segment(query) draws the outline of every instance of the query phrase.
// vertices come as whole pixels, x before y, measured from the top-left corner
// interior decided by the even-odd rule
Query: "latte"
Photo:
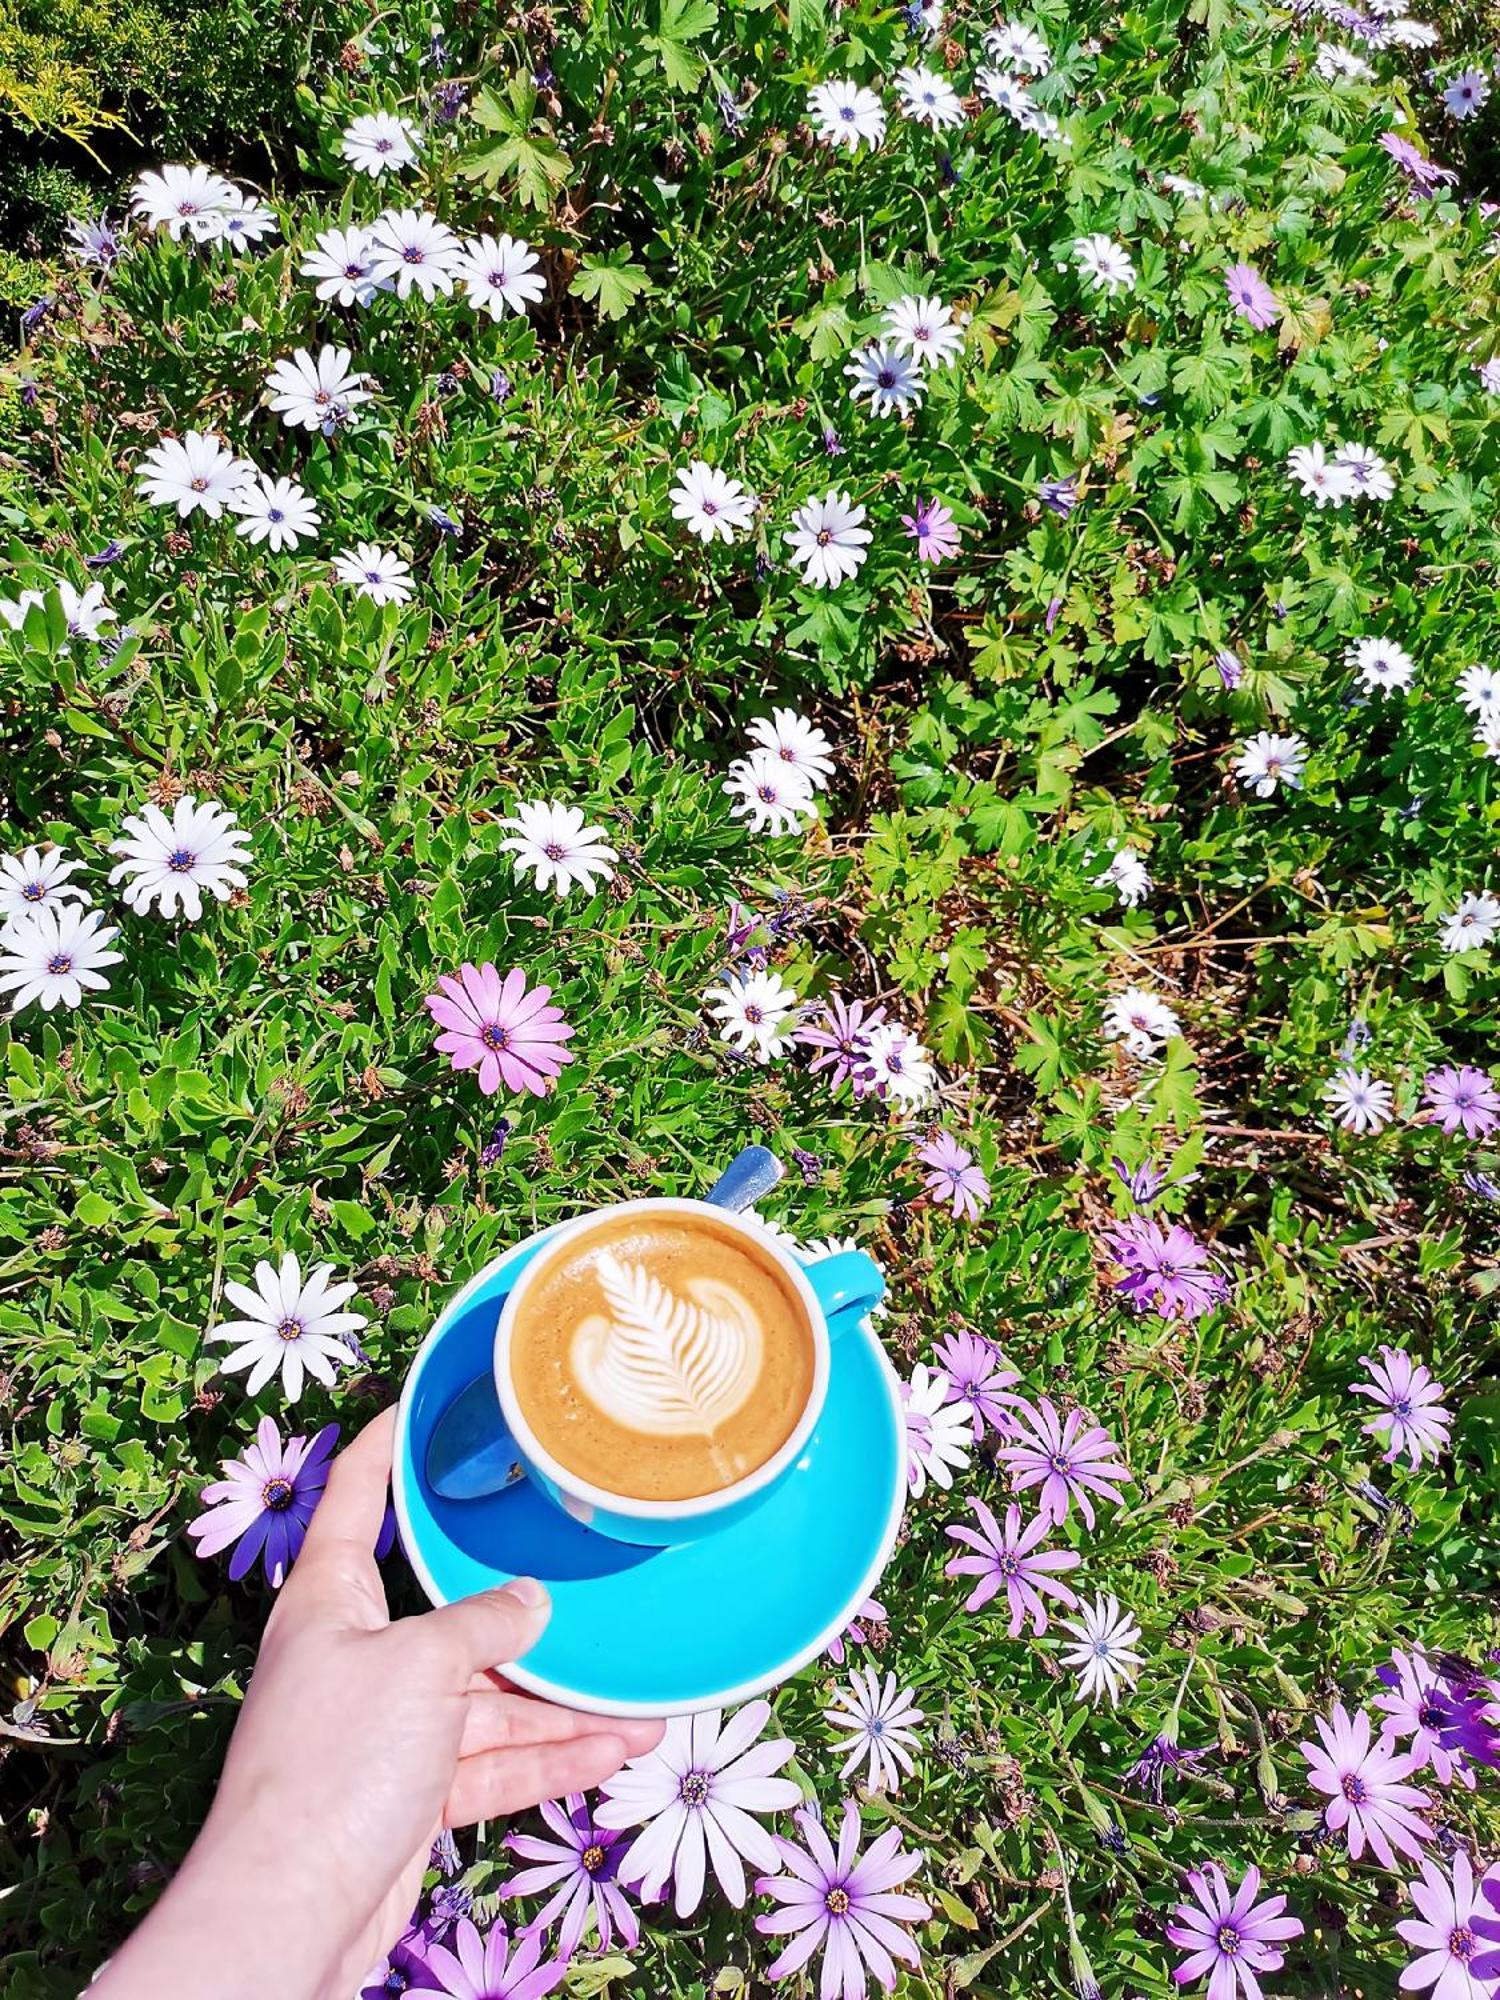
[[[815,1345],[805,1305],[770,1251],[761,1256],[743,1232],[703,1216],[634,1213],[580,1231],[530,1273],[512,1322],[507,1369],[521,1413],[541,1447],[573,1475],[613,1494],[645,1502],[709,1497],[749,1476],[775,1455],[799,1424],[814,1388]]]

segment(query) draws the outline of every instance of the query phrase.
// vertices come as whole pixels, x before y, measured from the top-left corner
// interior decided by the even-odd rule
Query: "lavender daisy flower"
[[[472,1916],[474,1898],[472,1892],[460,1882],[446,1881],[436,1885],[430,1896],[425,1926],[430,1941],[443,1941],[458,1923]]]
[[[1372,1739],[1371,1717],[1361,1708],[1352,1715],[1338,1702],[1329,1718],[1314,1718],[1321,1743],[1305,1742],[1298,1746],[1309,1767],[1309,1783],[1331,1801],[1324,1811],[1324,1824],[1331,1832],[1346,1831],[1350,1859],[1359,1860],[1367,1844],[1386,1868],[1396,1869],[1395,1851],[1420,1861],[1422,1842],[1433,1839],[1432,1829],[1418,1814],[1432,1803],[1425,1792],[1404,1782],[1418,1766],[1411,1754],[1397,1754]]]
[[[829,1086],[836,1092],[851,1078],[859,1079],[868,1065],[870,1031],[885,1022],[885,1008],[880,1006],[867,1010],[861,1000],[847,1001],[835,993],[825,1003],[822,1016],[794,1031],[797,1043],[819,1051],[809,1066],[811,1074],[830,1068]]]
[[[846,1643],[864,1645],[867,1641],[866,1621],[873,1623],[884,1623],[887,1617],[886,1607],[871,1596],[865,1599],[858,1608],[854,1617],[829,1644],[826,1650],[828,1657],[838,1666],[843,1666],[846,1656]]]
[[[537,1935],[523,1936],[512,1945],[503,1925],[497,1923],[483,1941],[474,1924],[465,1917],[456,1927],[453,1950],[439,1943],[428,1946],[428,1964],[439,1981],[438,1990],[456,2000],[541,2000],[561,1985],[567,1966],[555,1960],[541,1962],[542,1940]]]
[[[1258,1901],[1262,1878],[1258,1869],[1250,1866],[1238,1888],[1232,1891],[1221,1868],[1211,1863],[1204,1868],[1189,1870],[1184,1878],[1189,1898],[1177,1905],[1165,1929],[1168,1940],[1189,1955],[1172,1975],[1180,1986],[1208,1977],[1210,2000],[1233,2000],[1236,1985],[1245,2000],[1262,2000],[1258,1975],[1278,1971],[1286,1958],[1280,1945],[1304,1931],[1301,1920],[1284,1915],[1288,1898],[1281,1894]]]
[[[902,1924],[928,1920],[931,1907],[918,1897],[893,1892],[921,1866],[921,1856],[902,1851],[900,1827],[891,1827],[877,1838],[863,1857],[859,1857],[860,1815],[854,1801],[846,1801],[836,1853],[825,1831],[810,1811],[799,1811],[794,1817],[807,1851],[786,1840],[777,1843],[784,1874],[759,1878],[755,1889],[783,1906],[756,1919],[756,1929],[765,1935],[792,1934],[792,1940],[767,1970],[773,1982],[801,1970],[821,1948],[820,2000],[863,2000],[871,1976],[889,1992],[897,1982],[896,1960],[916,1969],[921,1954]]]
[[[393,1945],[385,1958],[368,1973],[358,1995],[358,2000],[387,2000],[410,1992],[437,1993],[443,1990],[425,1955],[430,1939],[423,1925],[414,1926]]]
[[[1049,510],[1062,519],[1067,519],[1078,503],[1078,474],[1071,473],[1058,478],[1049,478],[1042,481],[1038,489],[1037,497],[1041,506]]]
[[[1377,1668],[1377,1677],[1388,1691],[1374,1698],[1374,1707],[1387,1715],[1380,1736],[1385,1745],[1398,1747],[1404,1737],[1416,1770],[1430,1768],[1436,1781],[1445,1788],[1456,1781],[1472,1790],[1477,1782],[1471,1764],[1493,1765],[1496,1760],[1496,1733],[1484,1688],[1471,1684],[1455,1689],[1444,1684],[1438,1667],[1417,1647],[1408,1652],[1393,1648],[1391,1663]]]
[[[604,1788],[594,1824],[607,1829],[644,1825],[619,1863],[620,1880],[639,1885],[643,1900],[661,1900],[671,1882],[677,1915],[690,1916],[701,1900],[708,1861],[723,1893],[738,1907],[743,1907],[747,1887],[741,1856],[760,1869],[776,1865],[776,1839],[751,1816],[795,1807],[803,1795],[795,1782],[775,1775],[795,1754],[795,1744],[783,1738],[758,1741],[772,1713],[768,1701],[746,1703],[725,1724],[721,1709],[668,1720],[665,1737],[655,1751],[630,1761]]]
[[[1469,1065],[1445,1065],[1428,1073],[1424,1080],[1423,1104],[1430,1122],[1438,1123],[1446,1135],[1461,1130],[1470,1139],[1487,1137],[1500,1121],[1500,1098],[1485,1072]]]
[[[1414,1363],[1406,1352],[1382,1344],[1379,1360],[1360,1357],[1371,1379],[1350,1384],[1351,1392],[1367,1397],[1381,1406],[1378,1414],[1361,1427],[1366,1434],[1388,1433],[1385,1463],[1392,1463],[1406,1451],[1413,1469],[1419,1468],[1426,1457],[1435,1458],[1448,1448],[1452,1416],[1442,1404],[1445,1389],[1423,1364]]]
[[[936,565],[957,553],[960,542],[960,534],[950,510],[940,501],[933,499],[917,502],[913,514],[901,516],[902,525],[915,541],[918,559],[925,564]]]
[[[451,1830],[445,1828],[441,1830],[432,1843],[429,1858],[429,1868],[438,1869],[444,1877],[450,1877],[458,1873],[461,1866],[461,1860],[456,1840]]]
[[[562,1803],[551,1799],[540,1804],[541,1817],[557,1837],[554,1841],[531,1835],[508,1835],[506,1844],[513,1854],[539,1865],[522,1870],[502,1885],[501,1894],[508,1898],[553,1892],[541,1910],[523,1929],[523,1935],[542,1931],[560,1915],[557,1948],[560,1958],[570,1960],[577,1951],[592,1913],[600,1952],[608,1950],[618,1932],[622,1946],[632,1950],[639,1941],[639,1922],[618,1881],[626,1834],[620,1830],[595,1826],[583,1794],[570,1794]]]
[[[230,1580],[241,1580],[260,1558],[272,1588],[279,1588],[302,1547],[309,1522],[326,1485],[340,1429],[336,1423],[324,1427],[315,1437],[293,1436],[283,1445],[273,1418],[261,1418],[255,1439],[238,1459],[222,1461],[223,1480],[210,1483],[203,1491],[204,1510],[188,1527],[200,1557],[211,1557],[236,1544],[229,1566]]]
[[[908,1464],[908,1488],[914,1498],[921,1498],[929,1481],[945,1490],[952,1488],[954,1470],[967,1466],[973,1446],[962,1413],[953,1403],[945,1375],[918,1362],[902,1389]]]
[[[936,1139],[917,1150],[917,1157],[929,1170],[924,1177],[927,1192],[934,1201],[950,1205],[955,1219],[976,1219],[990,1203],[990,1184],[983,1171],[975,1162],[972,1154],[947,1133],[940,1133]]]
[[[1389,131],[1381,135],[1377,143],[1387,152],[1419,191],[1424,194],[1432,194],[1440,185],[1456,183],[1457,174],[1423,156],[1409,140],[1394,131]]]
[[[1123,1160],[1116,1156],[1111,1159],[1111,1168],[1133,1202],[1140,1208],[1149,1207],[1167,1184],[1168,1177],[1166,1171],[1158,1168],[1148,1160],[1134,1170],[1127,1168]]]
[[[1476,1885],[1468,1855],[1461,1849],[1452,1856],[1451,1873],[1446,1873],[1432,1860],[1423,1860],[1421,1879],[1407,1884],[1415,1915],[1395,1924],[1396,1931],[1418,1954],[1401,1973],[1398,1984],[1404,1992],[1432,1989],[1432,2000],[1491,2000],[1494,1974],[1500,1970],[1500,1953],[1486,1952],[1482,1941],[1500,1934],[1490,1913],[1494,1885],[1492,1870]]]
[[[1168,1319],[1196,1320],[1224,1301],[1228,1293],[1227,1281],[1209,1266],[1206,1252],[1187,1228],[1175,1223],[1166,1228],[1149,1217],[1136,1214],[1103,1231],[1107,1252],[1122,1268],[1113,1285],[1138,1313],[1153,1310]]]
[[[1080,1600],[1054,1572],[1073,1569],[1083,1561],[1080,1553],[1070,1550],[1036,1550],[1053,1523],[1043,1513],[1023,1529],[1020,1508],[1012,1503],[1006,1509],[1003,1532],[987,1504],[974,1498],[968,1502],[980,1525],[977,1530],[961,1525],[947,1527],[946,1535],[975,1549],[976,1554],[954,1558],[944,1567],[946,1576],[971,1575],[979,1579],[964,1608],[970,1611],[981,1609],[1005,1586],[1010,1614],[1009,1637],[1019,1637],[1029,1618],[1034,1635],[1044,1635],[1049,1621],[1043,1593],[1074,1610]]]
[[[1253,266],[1237,262],[1225,271],[1225,282],[1230,303],[1236,313],[1257,330],[1264,330],[1274,324],[1280,309],[1273,292]]]
[[[964,1330],[948,1334],[935,1350],[936,1359],[948,1382],[948,1401],[965,1405],[970,1411],[975,1442],[982,1441],[987,1427],[1003,1434],[1013,1434],[1014,1428],[1004,1394],[1021,1378],[996,1346],[981,1336]]]
[[[112,538],[100,550],[83,556],[84,566],[92,571],[103,568],[118,560],[125,552],[125,544],[119,540]]]
[[[1108,1504],[1120,1504],[1119,1486],[1132,1481],[1127,1467],[1119,1460],[1117,1444],[1103,1428],[1090,1422],[1083,1411],[1074,1408],[1062,1419],[1050,1399],[1044,1398],[1035,1406],[1016,1396],[1010,1399],[1015,1418],[1013,1432],[1019,1442],[1001,1447],[995,1457],[1009,1467],[1014,1491],[1039,1485],[1042,1519],[1062,1523],[1074,1501],[1089,1529],[1096,1524],[1090,1493]]]
[[[1137,1790],[1157,1804],[1162,1804],[1166,1775],[1182,1770],[1190,1772],[1209,1754],[1206,1749],[1181,1750],[1173,1736],[1161,1733],[1152,1740],[1123,1775],[1123,1782]]]

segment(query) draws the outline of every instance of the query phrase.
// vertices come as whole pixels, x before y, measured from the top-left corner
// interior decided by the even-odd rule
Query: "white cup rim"
[[[697,1199],[682,1197],[645,1197],[592,1209],[551,1231],[519,1275],[502,1303],[491,1348],[492,1370],[502,1416],[524,1459],[531,1461],[566,1496],[595,1510],[645,1522],[695,1521],[728,1510],[772,1485],[805,1448],[825,1404],[831,1365],[830,1336],[824,1311],[801,1262],[755,1216]],[[566,1467],[542,1446],[523,1416],[501,1362],[514,1324],[515,1308],[535,1276],[562,1245],[608,1218],[641,1213],[687,1213],[731,1229],[772,1259],[787,1276],[804,1307],[814,1346],[813,1382],[803,1414],[782,1447],[749,1475],[714,1494],[669,1501],[652,1501],[624,1495],[596,1485]]]

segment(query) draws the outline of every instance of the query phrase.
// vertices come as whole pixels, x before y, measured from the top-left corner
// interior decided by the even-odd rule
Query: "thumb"
[[[384,1515],[394,1439],[395,1412],[393,1407],[381,1413],[335,1458],[327,1485],[313,1513],[294,1575],[334,1567],[373,1565],[373,1553]]]
[[[538,1641],[551,1616],[551,1602],[545,1587],[534,1578],[522,1577],[500,1588],[488,1590],[423,1615],[424,1627],[450,1650],[463,1683],[474,1674],[507,1664],[523,1655]]]

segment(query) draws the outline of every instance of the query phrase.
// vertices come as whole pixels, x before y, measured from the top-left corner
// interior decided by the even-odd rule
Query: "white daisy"
[[[255,474],[255,467],[234,455],[220,439],[209,433],[189,431],[181,438],[163,439],[144,456],[137,470],[137,491],[154,505],[175,507],[180,519],[200,510],[211,520],[218,520],[239,489]]]
[[[1112,295],[1117,291],[1127,292],[1133,288],[1137,275],[1133,262],[1124,248],[1104,234],[1096,234],[1076,240],[1074,246],[1075,260],[1088,285]]]
[[[1442,100],[1450,115],[1457,120],[1466,120],[1476,114],[1487,101],[1490,94],[1489,85],[1482,71],[1470,68],[1463,71],[1451,79],[1442,92]]]
[[[722,1039],[763,1064],[792,1046],[794,1013],[800,1003],[798,995],[775,972],[759,972],[741,976],[727,975],[722,985],[708,989],[703,997],[707,1010],[719,1023]]]
[[[348,228],[335,228],[318,234],[315,249],[308,253],[301,266],[301,276],[317,279],[316,297],[345,306],[366,306],[382,287],[373,270],[373,235],[369,229],[355,225]]]
[[[867,1036],[864,1070],[855,1081],[858,1095],[874,1095],[904,1107],[917,1108],[929,1101],[936,1089],[936,1074],[929,1051],[913,1034],[898,1024],[886,1022],[873,1028]]]
[[[955,322],[952,308],[935,297],[907,296],[896,301],[885,310],[886,336],[891,345],[929,367],[948,366],[961,354],[964,343],[964,330]]]
[[[500,851],[512,854],[518,877],[531,870],[537,888],[544,890],[551,884],[559,900],[580,884],[592,895],[600,880],[607,882],[613,877],[617,851],[606,843],[604,828],[586,823],[584,812],[574,806],[558,802],[534,801],[518,803],[513,816],[499,822],[512,836],[500,843]]]
[[[17,855],[0,854],[0,922],[27,916],[42,908],[75,903],[83,907],[93,900],[86,889],[68,879],[84,864],[59,846],[42,850],[32,844]]]
[[[1078,1619],[1059,1618],[1058,1623],[1076,1636],[1079,1643],[1061,1648],[1060,1659],[1079,1675],[1075,1699],[1088,1699],[1097,1704],[1102,1695],[1107,1695],[1112,1707],[1116,1705],[1121,1689],[1134,1689],[1143,1657],[1136,1649],[1142,1633],[1138,1624],[1113,1595],[1100,1595],[1080,1602]]]
[[[885,110],[874,92],[847,79],[834,79],[816,86],[809,92],[807,113],[820,139],[833,146],[844,145],[856,152],[863,141],[874,150],[881,144],[885,130]]]
[[[1389,44],[1409,48],[1428,48],[1436,45],[1441,38],[1439,30],[1429,23],[1403,17],[1391,20],[1385,24],[1377,45]]]
[[[0,599],[0,619],[11,631],[20,631],[23,627],[30,610],[45,604],[45,593],[35,589],[24,589],[16,600]]]
[[[781,1737],[760,1741],[772,1714],[769,1703],[760,1699],[744,1705],[725,1722],[722,1709],[669,1720],[658,1748],[629,1762],[603,1785],[594,1818],[600,1828],[643,1827],[619,1862],[619,1875],[638,1887],[643,1901],[662,1900],[670,1882],[677,1916],[685,1918],[697,1910],[709,1870],[730,1902],[742,1908],[748,1891],[744,1862],[763,1875],[784,1867],[776,1838],[752,1815],[782,1812],[803,1802],[799,1785],[776,1774],[795,1756],[795,1744]]]
[[[1190,178],[1168,172],[1160,175],[1159,184],[1164,191],[1174,194],[1181,200],[1202,201],[1207,198],[1207,190],[1203,185]]]
[[[109,983],[97,968],[120,960],[121,954],[106,948],[118,935],[117,928],[105,924],[103,912],[53,900],[8,921],[0,931],[0,994],[7,995],[13,1013],[36,1001],[48,1013],[60,1004],[71,1009],[81,1005],[85,990],[106,990]]]
[[[1500,759],[1500,707],[1478,715],[1473,742],[1493,758]]]
[[[1116,890],[1123,905],[1128,908],[1137,907],[1151,891],[1152,879],[1142,858],[1127,845],[1116,852],[1103,872],[1095,878],[1093,886],[1100,888],[1112,887]]]
[[[253,247],[266,238],[277,233],[278,225],[274,212],[264,204],[248,194],[235,189],[235,199],[220,214],[212,241],[227,243],[235,254]]]
[[[1181,1027],[1175,1011],[1161,998],[1133,985],[1106,1003],[1101,1030],[1108,1039],[1121,1041],[1130,1052],[1139,1057],[1151,1056],[1160,1044],[1180,1035]]]
[[[505,234],[499,237],[483,234],[465,244],[453,262],[454,275],[463,283],[471,303],[497,321],[508,312],[522,316],[546,294],[546,283],[538,257],[526,241]]]
[[[417,159],[418,130],[410,120],[383,111],[355,118],[343,133],[340,145],[341,156],[360,173],[376,178],[393,171],[400,172]]]
[[[352,356],[348,348],[323,345],[316,357],[306,348],[275,362],[266,379],[265,387],[271,410],[280,413],[285,426],[316,430],[344,418],[353,407],[371,399],[371,391],[361,386],[365,378],[350,367]]]
[[[1000,68],[1018,74],[1038,77],[1046,75],[1051,67],[1051,56],[1046,43],[1034,29],[1021,24],[1002,23],[987,32],[984,38],[984,46],[992,61]]]
[[[954,1470],[968,1465],[974,1444],[971,1414],[966,1404],[948,1401],[950,1386],[948,1375],[918,1362],[902,1389],[906,1433],[908,1488],[913,1498],[921,1498],[929,1482],[944,1490],[952,1489]]]
[[[1337,507],[1343,505],[1353,495],[1353,482],[1336,460],[1329,460],[1322,445],[1314,443],[1293,448],[1286,459],[1287,471],[1300,487],[1304,497],[1314,499],[1320,509],[1330,505]]]
[[[268,543],[273,553],[296,551],[301,541],[318,533],[321,519],[315,503],[298,482],[288,477],[275,478],[262,474],[240,490],[231,505],[240,518],[236,532],[253,544]]]
[[[463,252],[459,239],[449,227],[427,211],[413,208],[382,213],[372,227],[372,272],[378,282],[389,282],[403,301],[416,288],[429,303],[436,294],[453,292],[457,262]]]
[[[758,498],[739,481],[701,460],[695,460],[677,472],[670,494],[672,516],[686,526],[688,532],[707,544],[717,538],[729,543],[752,525]]]
[[[1393,1112],[1393,1093],[1391,1084],[1373,1077],[1368,1069],[1346,1065],[1339,1068],[1324,1087],[1323,1095],[1334,1113],[1335,1122],[1344,1129],[1360,1135],[1380,1132],[1390,1120]]]
[[[92,582],[80,593],[67,579],[59,579],[56,585],[69,636],[97,640],[103,626],[117,621],[117,614],[108,604],[102,584]]]
[[[170,165],[142,173],[134,184],[129,207],[153,229],[166,229],[174,241],[187,233],[197,241],[217,231],[219,217],[239,199],[239,191],[222,176],[203,166]]]
[[[1383,694],[1394,690],[1403,691],[1410,686],[1415,670],[1415,663],[1410,655],[1397,643],[1378,638],[1368,637],[1356,641],[1346,649],[1346,662],[1355,669],[1363,686],[1370,691]]]
[[[1002,70],[985,67],[976,72],[975,84],[979,93],[1018,124],[1031,126],[1038,109],[1027,87]]]
[[[901,416],[920,405],[923,393],[921,369],[917,362],[902,355],[894,346],[883,343],[861,349],[843,370],[852,380],[850,394],[856,401],[867,396],[873,415],[896,414]]]
[[[1392,497],[1396,488],[1395,478],[1385,460],[1373,449],[1365,446],[1340,442],[1335,449],[1334,464],[1347,480],[1352,498],[1383,502]]]
[[[124,837],[110,844],[110,852],[124,857],[109,875],[110,885],[128,877],[123,899],[138,916],[148,913],[154,901],[163,917],[172,916],[179,907],[190,922],[202,915],[202,891],[225,903],[234,888],[243,887],[247,879],[239,864],[249,860],[246,845],[250,836],[240,828],[233,812],[215,799],[198,803],[192,794],[184,794],[176,803],[170,821],[159,807],[148,802],[139,815],[128,815],[123,822]]]
[[[1241,782],[1261,798],[1271,797],[1281,784],[1293,789],[1301,789],[1307,754],[1306,742],[1300,736],[1258,732],[1242,745],[1234,769]]]
[[[256,1264],[254,1288],[232,1281],[224,1283],[225,1296],[246,1316],[213,1326],[206,1337],[233,1349],[218,1364],[225,1375],[248,1368],[245,1392],[253,1398],[279,1372],[287,1400],[296,1403],[308,1374],[325,1387],[333,1386],[337,1369],[356,1358],[344,1336],[367,1323],[364,1315],[339,1310],[357,1291],[353,1282],[331,1283],[332,1267],[328,1262],[312,1267],[304,1279],[297,1256],[287,1253],[276,1270],[264,1259]]]
[[[1482,387],[1487,394],[1500,396],[1500,356],[1496,356],[1477,366],[1476,370]]]
[[[935,130],[956,127],[964,122],[965,113],[958,95],[947,79],[920,65],[901,69],[893,79],[904,116]]]
[[[758,717],[750,723],[748,733],[754,743],[772,753],[783,763],[800,772],[814,790],[824,790],[834,771],[831,742],[822,729],[788,706],[774,709],[771,717]]]
[[[794,563],[803,569],[803,583],[809,587],[834,587],[856,574],[866,559],[871,532],[861,525],[866,517],[865,507],[853,503],[845,491],[832,490],[819,499],[809,500],[792,514],[792,528],[783,537],[791,550]]]
[[[1314,66],[1319,76],[1328,81],[1336,81],[1340,79],[1361,80],[1370,78],[1373,74],[1372,66],[1353,52],[1341,46],[1325,42],[1318,45]]]
[[[1477,663],[1463,670],[1456,685],[1459,699],[1464,708],[1481,720],[1490,715],[1500,713],[1500,670]]]
[[[361,542],[351,550],[342,551],[334,558],[333,567],[337,581],[355,586],[359,594],[379,605],[408,603],[413,595],[413,573],[408,563],[394,552],[373,543]]]
[[[1462,896],[1454,910],[1441,920],[1440,942],[1447,952],[1456,952],[1487,947],[1500,927],[1500,901],[1486,892],[1471,892]]]
[[[863,1763],[866,1767],[863,1781],[868,1787],[895,1793],[903,1775],[910,1776],[915,1768],[911,1752],[921,1744],[915,1725],[925,1719],[910,1690],[901,1686],[893,1672],[883,1678],[875,1667],[853,1669],[848,1686],[836,1689],[831,1707],[823,1711],[825,1722],[845,1739],[837,1747],[848,1754],[839,1772],[844,1781]]]
[[[805,773],[780,759],[774,751],[761,747],[730,764],[722,790],[737,802],[731,808],[731,816],[748,820],[752,831],[782,835],[801,830],[804,823],[817,816],[813,787]]]

